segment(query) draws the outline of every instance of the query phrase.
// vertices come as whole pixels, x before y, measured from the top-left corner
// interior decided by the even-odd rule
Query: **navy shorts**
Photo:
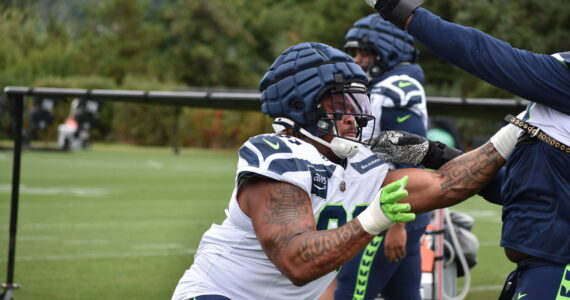
[[[507,282],[510,281],[515,288],[514,293],[514,299],[527,300],[542,300],[546,299],[559,300],[570,300],[570,265],[566,265],[558,263],[552,262],[537,258],[533,258],[518,263],[515,271],[509,275]],[[512,292],[503,291],[502,299],[510,299]]]

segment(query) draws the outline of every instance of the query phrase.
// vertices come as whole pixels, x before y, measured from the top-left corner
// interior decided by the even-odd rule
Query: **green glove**
[[[406,197],[409,194],[405,188],[408,178],[406,175],[401,179],[386,185],[365,210],[356,217],[360,222],[363,229],[370,234],[375,235],[387,229],[395,222],[409,222],[415,219],[415,213],[408,213],[411,209],[410,205],[406,203],[398,203],[398,201]]]
[[[408,192],[405,188],[408,181],[408,177],[404,175],[404,177],[385,186],[382,190],[380,198],[381,206],[382,210],[387,217],[392,221],[401,223],[413,221],[416,217],[414,213],[408,213],[411,209],[410,204],[406,203],[398,203],[398,201],[408,196]]]

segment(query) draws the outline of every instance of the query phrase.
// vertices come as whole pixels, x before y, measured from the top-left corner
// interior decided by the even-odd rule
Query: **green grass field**
[[[199,150],[183,149],[180,155],[174,155],[169,148],[148,148],[121,146],[95,145],[92,150],[69,153],[27,151],[23,152],[15,280],[21,287],[15,294],[15,298],[28,300],[41,299],[169,299],[179,278],[192,261],[194,252],[203,233],[212,222],[221,223],[233,187],[237,155],[235,151]],[[500,234],[500,208],[479,199],[472,199],[452,209],[469,213],[477,219],[474,230],[481,244],[478,256],[478,264],[473,270],[472,289],[467,299],[492,299],[497,297],[500,284],[514,265],[507,261],[498,245]],[[12,152],[2,151],[0,155],[0,282],[5,282],[12,165]]]

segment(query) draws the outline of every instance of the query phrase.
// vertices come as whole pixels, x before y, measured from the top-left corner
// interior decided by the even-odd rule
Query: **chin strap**
[[[287,129],[293,129],[297,130],[302,134],[311,139],[331,149],[335,155],[342,159],[350,158],[355,156],[359,150],[359,143],[335,136],[330,143],[327,142],[320,138],[315,136],[306,130],[301,127],[297,126],[292,120],[285,118],[275,118],[275,119],[272,125],[276,133],[281,133]]]

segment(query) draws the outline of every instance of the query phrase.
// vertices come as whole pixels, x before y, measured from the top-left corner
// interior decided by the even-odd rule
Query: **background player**
[[[419,51],[413,46],[414,40],[409,34],[383,19],[377,14],[372,14],[357,21],[345,36],[345,50],[354,57],[356,63],[360,65],[369,77],[370,100],[373,114],[379,122],[369,124],[364,131],[366,137],[374,133],[373,139],[377,137],[381,130],[401,130],[426,137],[428,119],[425,94],[423,87],[424,74],[419,62]],[[375,299],[381,292],[384,299],[420,299],[421,271],[420,240],[429,221],[429,214],[418,214],[415,221],[405,224],[395,224],[375,238],[361,253],[341,268],[337,277],[337,284],[334,299]],[[410,165],[396,165],[398,169]]]

